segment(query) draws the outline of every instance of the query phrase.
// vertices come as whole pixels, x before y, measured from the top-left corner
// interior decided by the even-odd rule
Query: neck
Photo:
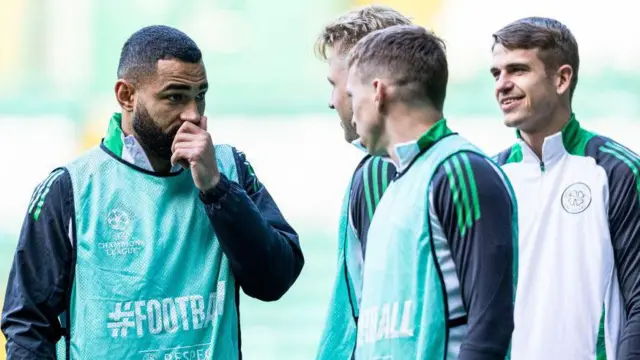
[[[144,151],[151,165],[155,172],[162,174],[170,172],[172,167],[170,161],[155,156],[147,150],[146,146],[139,138],[135,133],[133,129],[132,113],[123,111],[122,114],[122,119],[121,128],[124,135],[127,136],[133,135],[138,141],[138,142]]]
[[[160,159],[152,155],[150,155],[145,149],[145,152],[147,155],[150,163],[155,172],[159,173],[160,174],[166,174],[170,173],[171,169],[172,169],[171,162],[164,159]]]
[[[539,130],[531,131],[521,131],[520,134],[523,140],[534,152],[538,157],[542,158],[542,149],[545,138],[546,138],[561,131],[570,119],[571,115],[571,108],[562,107],[556,111],[551,116],[551,120],[548,125]]]
[[[385,122],[385,133],[384,135],[387,139],[387,153],[396,165],[400,164],[395,148],[399,144],[417,140],[426,132],[438,121],[443,117],[442,112],[436,110],[432,108],[419,108],[415,109],[403,107],[405,108],[398,109],[394,112],[390,112]]]

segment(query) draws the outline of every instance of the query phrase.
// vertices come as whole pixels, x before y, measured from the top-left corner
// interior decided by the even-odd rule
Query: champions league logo
[[[122,210],[118,209],[112,209],[107,216],[107,222],[110,228],[116,231],[121,232],[126,230],[129,226],[131,221],[130,217],[127,213]]]
[[[107,214],[106,219],[106,224],[111,231],[106,238],[102,239],[97,244],[99,248],[104,250],[108,256],[122,256],[136,254],[140,252],[145,247],[145,241],[138,239],[132,239],[132,233],[134,220],[129,213],[119,208],[115,208],[110,210]]]

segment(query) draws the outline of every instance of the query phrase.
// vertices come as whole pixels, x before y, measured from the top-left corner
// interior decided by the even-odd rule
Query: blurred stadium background
[[[194,38],[203,51],[211,85],[207,109],[214,141],[233,143],[244,151],[294,227],[299,231],[307,265],[293,289],[278,303],[261,303],[246,297],[241,302],[243,349],[246,359],[312,359],[320,335],[334,272],[338,212],[342,195],[351,171],[359,159],[358,151],[343,143],[336,115],[326,107],[330,89],[325,79],[325,65],[313,56],[312,45],[323,24],[348,8],[372,2],[361,0],[39,0],[0,0],[0,152],[5,157],[0,191],[0,303],[27,203],[34,187],[53,169],[99,143],[111,113],[118,110],[112,94],[120,48],[128,36],[142,26],[162,23],[180,28]],[[640,74],[640,27],[632,25],[636,19],[629,0],[597,1],[590,5],[578,0],[519,2],[511,0],[393,0],[376,2],[393,6],[439,34],[447,41],[451,76],[445,113],[453,127],[493,154],[513,141],[513,132],[502,126],[500,113],[493,100],[493,81],[488,72],[492,31],[519,17],[536,15],[556,17],[567,24],[579,40],[581,55],[580,80],[574,106],[581,123],[638,149]],[[3,340],[0,335],[0,360],[4,360]]]

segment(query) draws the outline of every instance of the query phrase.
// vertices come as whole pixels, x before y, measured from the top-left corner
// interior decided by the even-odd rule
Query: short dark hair
[[[555,19],[542,17],[528,17],[513,22],[507,25],[492,35],[494,39],[493,48],[497,43],[509,50],[522,49],[537,49],[540,60],[544,63],[546,68],[550,70],[555,70],[559,67],[566,64],[570,65],[573,70],[573,75],[570,86],[570,96],[573,96],[578,81],[579,61],[579,54],[577,41],[567,26]]]
[[[199,63],[202,59],[202,54],[196,43],[188,36],[179,30],[168,26],[160,25],[153,25],[141,29],[135,32],[125,43],[122,49],[117,74],[118,78],[138,81],[142,77],[155,73],[158,60],[165,60],[174,59],[189,63]]]
[[[361,39],[350,52],[348,58],[348,67],[357,66],[362,75],[366,79],[381,75],[389,76],[399,89],[400,96],[407,102],[417,101],[429,103],[439,111],[443,110],[448,80],[448,65],[445,52],[446,48],[443,40],[424,28],[416,25],[396,25],[387,28],[375,31]]]

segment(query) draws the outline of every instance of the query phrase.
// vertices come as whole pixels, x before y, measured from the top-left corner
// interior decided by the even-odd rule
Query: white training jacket
[[[545,139],[541,159],[520,139],[515,145],[499,154],[495,159],[503,168],[511,181],[518,201],[519,245],[519,269],[514,317],[515,325],[512,341],[511,360],[588,360],[603,359],[606,347],[606,360],[640,359],[640,181],[640,156],[612,140],[583,129],[573,115],[562,131]]]

